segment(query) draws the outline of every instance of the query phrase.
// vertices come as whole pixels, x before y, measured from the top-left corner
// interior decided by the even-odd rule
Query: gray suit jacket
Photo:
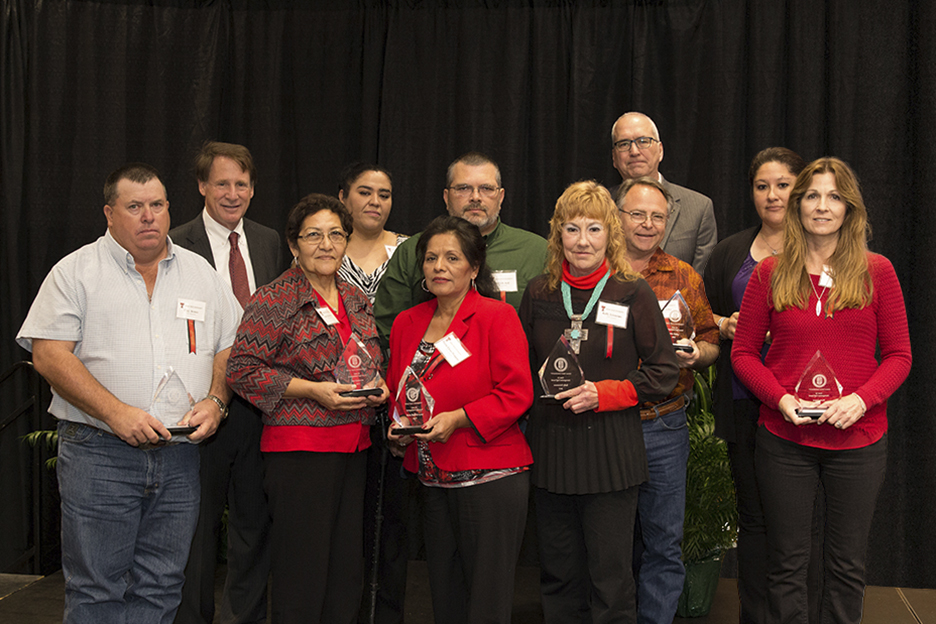
[[[717,242],[717,232],[712,200],[705,195],[670,182],[663,178],[663,185],[673,197],[673,208],[670,214],[666,232],[660,246],[665,252],[690,264],[701,276],[708,258]]]
[[[275,230],[244,218],[244,229],[255,279],[255,283],[258,288],[272,281],[284,270],[284,261],[280,236]],[[201,213],[194,219],[169,231],[169,235],[173,242],[206,258],[210,264],[214,267],[214,258],[205,228]]]

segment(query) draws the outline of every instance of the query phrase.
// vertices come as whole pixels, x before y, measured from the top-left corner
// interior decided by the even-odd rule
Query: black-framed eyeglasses
[[[616,151],[623,152],[629,151],[632,144],[636,144],[640,150],[644,150],[650,148],[654,141],[659,142],[658,140],[652,137],[643,136],[632,140],[630,139],[623,139],[616,142],[613,145]]]
[[[644,223],[647,220],[648,216],[653,224],[659,226],[665,225],[666,221],[666,215],[661,213],[653,213],[651,216],[644,212],[636,211],[629,212],[621,209],[618,210],[626,215],[627,214],[633,223],[638,224]]]
[[[322,232],[316,231],[312,231],[302,235],[298,236],[298,240],[308,245],[314,246],[321,244],[325,236]],[[333,244],[340,244],[346,241],[348,236],[346,233],[340,230],[333,230],[327,233],[329,241]]]
[[[458,197],[471,197],[476,189],[481,197],[491,198],[499,191],[501,187],[489,185],[480,185],[477,187],[465,184],[459,184],[448,188]]]

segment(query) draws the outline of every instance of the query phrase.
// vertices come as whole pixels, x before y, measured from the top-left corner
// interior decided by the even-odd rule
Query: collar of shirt
[[[495,228],[487,235],[482,236],[489,247],[491,242],[496,239],[499,233],[503,229],[500,227],[502,222],[498,215],[497,222]]]
[[[105,231],[104,239],[106,247],[118,265],[128,270],[137,273],[136,262],[131,253],[120,245],[113,237],[109,229]],[[167,236],[167,244],[166,255],[159,261],[161,263],[173,260],[175,256],[173,243]]]
[[[641,274],[645,277],[657,272],[673,272],[677,267],[677,259],[667,254],[659,247],[657,247],[650,259],[647,266]]]
[[[240,220],[234,230],[230,230],[216,221],[207,213],[207,209],[203,208],[202,215],[206,231],[213,248],[216,245],[227,247],[229,242],[228,240],[231,231],[237,232],[239,236],[238,245],[242,250],[246,249],[246,241],[244,233],[243,219]]]

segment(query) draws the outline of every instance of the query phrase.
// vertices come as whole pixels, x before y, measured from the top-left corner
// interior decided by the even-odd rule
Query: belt
[[[656,418],[676,411],[686,406],[685,395],[681,395],[673,399],[668,400],[651,407],[640,410],[640,416],[642,421],[652,420]]]
[[[157,448],[179,444],[183,442],[183,439],[178,439],[174,437],[172,440],[166,440],[160,439],[157,443],[145,442],[141,443],[136,447],[142,450]],[[68,421],[70,425],[86,427],[125,443],[117,434],[89,424],[76,421]]]

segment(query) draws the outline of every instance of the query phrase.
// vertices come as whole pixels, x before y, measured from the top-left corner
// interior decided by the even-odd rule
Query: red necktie
[[[229,270],[233,291],[242,308],[244,308],[250,297],[250,288],[245,263],[238,246],[238,241],[239,235],[235,232],[231,232],[229,239],[231,248],[229,259]]]

